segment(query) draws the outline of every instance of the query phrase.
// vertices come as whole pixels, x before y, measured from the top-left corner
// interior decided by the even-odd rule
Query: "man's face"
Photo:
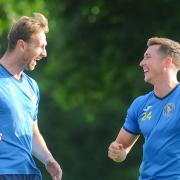
[[[145,82],[147,82],[154,85],[156,83],[161,82],[163,75],[164,69],[164,65],[165,61],[164,60],[158,51],[160,45],[153,45],[149,47],[148,48],[144,55],[144,57],[140,63],[140,65],[143,69],[144,73],[144,78]]]
[[[25,64],[24,69],[31,71],[34,70],[35,66],[36,66],[37,62],[38,61],[47,56],[46,47],[47,43],[46,40],[46,36],[44,32],[38,32],[40,33],[33,34],[28,42],[25,42],[24,58],[23,56],[24,62]]]

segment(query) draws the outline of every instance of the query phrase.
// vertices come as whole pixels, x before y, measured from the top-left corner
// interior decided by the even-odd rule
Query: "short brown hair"
[[[160,45],[160,48],[158,50],[159,52],[165,56],[165,57],[169,55],[170,56],[172,57],[173,61],[173,62],[178,69],[180,69],[180,44],[177,42],[173,40],[166,38],[153,37],[148,40],[147,45],[148,47],[154,45]]]
[[[31,17],[26,16],[22,16],[18,21],[14,23],[8,35],[8,50],[10,51],[14,49],[18,40],[21,39],[25,41],[28,41],[31,37],[31,35],[38,32],[43,31],[46,33],[49,31],[48,25],[48,21],[46,17],[40,13],[33,13],[33,16]]]

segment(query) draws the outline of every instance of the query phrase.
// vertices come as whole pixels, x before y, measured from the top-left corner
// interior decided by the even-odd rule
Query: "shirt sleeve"
[[[40,98],[39,91],[39,89],[37,89],[37,98],[36,105],[34,113],[33,119],[35,122],[38,118],[38,110]]]
[[[131,105],[128,110],[127,113],[123,127],[125,130],[132,134],[140,134],[141,130],[140,131],[138,120],[139,114],[139,110],[142,104],[142,96],[137,98],[136,98]]]
[[[28,76],[27,77],[28,78],[27,80],[29,81],[29,85],[30,85],[33,92],[32,99],[33,107],[34,105],[32,112],[32,117],[33,121],[36,121],[38,118],[38,110],[40,98],[40,94],[38,85],[37,85],[36,81]]]

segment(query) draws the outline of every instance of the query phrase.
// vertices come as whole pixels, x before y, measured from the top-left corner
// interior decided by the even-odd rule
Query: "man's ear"
[[[173,62],[173,60],[171,56],[167,56],[165,62],[165,67],[168,68],[171,66],[172,66]]]
[[[17,42],[17,45],[16,46],[22,51],[24,51],[25,47],[25,41],[24,41],[21,39],[20,38]]]

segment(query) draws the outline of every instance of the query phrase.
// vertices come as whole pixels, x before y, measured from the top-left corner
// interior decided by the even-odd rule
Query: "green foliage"
[[[128,45],[126,41],[126,36],[129,34],[120,33],[122,19],[117,17],[122,17],[115,14],[112,18],[107,14],[108,6],[104,1],[99,1],[96,3],[83,3],[78,6],[78,3],[72,8],[70,3],[62,12],[61,2],[56,6],[57,10],[60,6],[62,19],[60,24],[57,24],[57,28],[61,30],[53,32],[52,40],[49,42],[50,46],[49,52],[50,52],[48,65],[44,69],[45,76],[43,81],[47,81],[45,89],[51,89],[52,96],[57,103],[66,110],[69,110],[81,106],[84,110],[86,115],[95,113],[96,105],[104,100],[108,96],[118,96],[124,91],[125,83],[130,84],[134,82],[134,77],[137,73],[134,71],[130,72],[137,64],[131,57],[127,58],[124,50],[126,49]],[[128,80],[128,83],[126,81],[122,81],[122,77]],[[130,61],[129,66],[127,66],[127,61]],[[48,81],[49,77],[53,81]],[[131,96],[131,92],[129,92],[129,96]],[[119,103],[121,106],[120,98]],[[71,8],[71,14],[69,12]]]

